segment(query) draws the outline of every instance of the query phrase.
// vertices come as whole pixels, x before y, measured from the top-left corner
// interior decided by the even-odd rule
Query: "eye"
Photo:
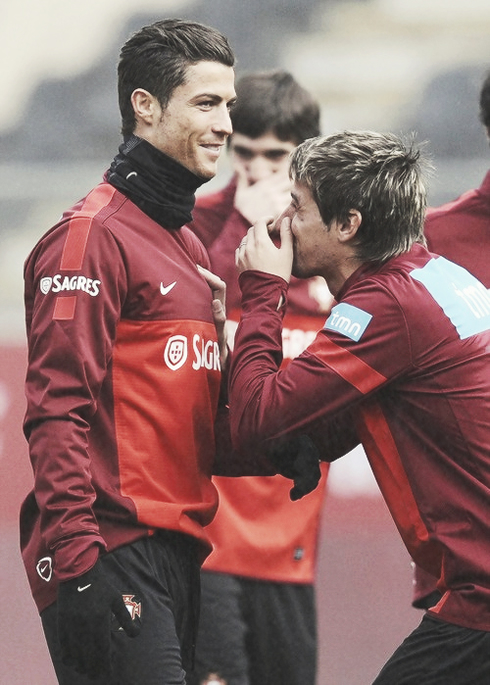
[[[264,152],[264,157],[270,161],[277,162],[281,161],[288,156],[288,152],[287,152],[283,150],[271,150]]]
[[[239,146],[233,146],[232,149],[235,155],[239,157],[244,160],[250,160],[254,157],[254,153],[249,149],[245,147]]]

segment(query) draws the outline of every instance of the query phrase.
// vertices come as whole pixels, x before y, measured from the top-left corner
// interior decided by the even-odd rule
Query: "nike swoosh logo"
[[[77,587],[78,592],[82,592],[91,587],[91,584],[89,584],[87,585],[82,587],[80,586]]]
[[[176,281],[175,281],[167,286],[164,286],[162,282],[160,284],[160,291],[162,295],[167,295],[173,288],[176,284]]]

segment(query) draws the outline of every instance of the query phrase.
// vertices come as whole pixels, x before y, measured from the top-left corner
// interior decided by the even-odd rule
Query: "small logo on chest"
[[[170,284],[166,286],[161,281],[160,286],[160,291],[163,296],[165,296],[173,289],[176,284],[176,280]]]

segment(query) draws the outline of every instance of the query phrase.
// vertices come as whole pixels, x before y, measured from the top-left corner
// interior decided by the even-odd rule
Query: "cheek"
[[[285,158],[278,162],[273,163],[274,165],[274,170],[276,173],[279,172],[284,174],[289,175],[289,157],[285,157]]]
[[[245,171],[247,167],[247,161],[233,154],[232,158],[232,166],[234,171],[237,172],[245,172]]]
[[[291,231],[293,238],[294,246],[296,247],[299,242],[301,242],[301,232],[298,227],[297,223],[293,222],[291,224]]]

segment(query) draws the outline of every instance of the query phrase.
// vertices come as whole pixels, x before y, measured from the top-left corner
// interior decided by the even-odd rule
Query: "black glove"
[[[316,488],[321,477],[319,453],[315,445],[307,435],[301,435],[287,440],[277,440],[269,449],[269,456],[280,474],[294,481],[294,485],[289,494],[292,501],[296,501]]]
[[[74,668],[77,672],[86,674],[91,678],[110,675],[112,671],[111,658],[111,625],[113,613],[128,636],[133,637],[139,634],[140,626],[133,621],[125,605],[121,593],[106,580],[100,559],[91,570],[76,578],[59,584],[57,605],[58,613],[58,632],[63,664]]]

